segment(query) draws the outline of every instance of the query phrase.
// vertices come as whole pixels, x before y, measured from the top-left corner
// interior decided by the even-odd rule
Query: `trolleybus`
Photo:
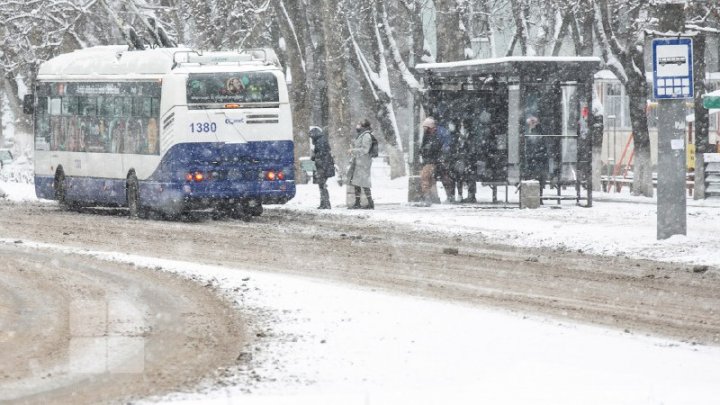
[[[260,49],[225,52],[204,52],[178,48],[166,48],[132,51],[125,46],[102,46],[79,50],[53,58],[40,66],[34,92],[25,99],[26,112],[33,112],[35,151],[35,187],[38,198],[57,199],[62,206],[125,206],[134,218],[153,210],[173,215],[192,210],[213,209],[235,215],[261,215],[263,204],[283,204],[295,196],[292,124],[286,83],[274,51]]]

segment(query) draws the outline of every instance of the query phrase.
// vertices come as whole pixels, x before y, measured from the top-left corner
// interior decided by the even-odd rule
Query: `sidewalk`
[[[592,208],[581,207],[568,200],[559,205],[551,201],[537,209],[517,209],[518,196],[513,186],[508,189],[509,205],[492,205],[490,187],[480,187],[478,191],[479,204],[436,204],[430,207],[417,207],[407,202],[408,177],[390,180],[388,174],[373,172],[373,188],[376,210],[346,210],[346,188],[339,186],[335,179],[330,179],[328,184],[333,210],[316,210],[319,203],[319,191],[316,184],[297,184],[297,196],[285,205],[266,207],[270,209],[286,209],[312,212],[318,215],[347,216],[381,222],[403,224],[418,230],[447,233],[449,247],[454,238],[472,235],[488,242],[521,247],[546,248],[612,256],[624,256],[671,262],[679,262],[720,267],[720,200],[687,200],[687,235],[677,235],[665,240],[657,241],[657,220],[656,199],[632,196],[628,193],[594,193]],[[33,184],[7,183],[0,181],[0,186],[12,201],[36,201]],[[444,191],[438,182],[440,198],[445,199]],[[497,193],[504,200],[504,188]],[[44,203],[55,204],[51,201],[39,200]]]
[[[319,200],[318,186],[313,184],[298,185],[296,197],[280,209],[306,210],[320,215],[351,216],[377,221],[408,225],[416,229],[448,234],[448,243],[452,244],[452,238],[467,235],[479,236],[488,242],[523,247],[547,248],[610,256],[623,256],[663,261],[688,263],[720,267],[720,200],[687,200],[687,235],[677,235],[665,240],[657,240],[657,222],[656,197],[652,198],[632,196],[628,191],[619,193],[593,193],[593,207],[587,208],[578,206],[572,201],[565,201],[559,205],[551,201],[537,209],[518,209],[518,196],[515,187],[510,187],[508,194],[510,205],[492,205],[490,187],[478,187],[478,204],[436,204],[430,207],[417,207],[407,202],[408,177],[389,180],[387,176],[376,176],[374,172],[372,191],[376,206],[376,210],[346,210],[346,189],[332,179],[328,182],[333,210],[316,210]],[[446,194],[438,182],[438,193],[444,202]],[[504,200],[504,187],[498,190],[498,198]]]

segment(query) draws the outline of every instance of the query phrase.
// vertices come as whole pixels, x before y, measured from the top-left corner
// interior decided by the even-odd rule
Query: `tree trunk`
[[[564,38],[567,33],[568,28],[571,23],[573,15],[568,12],[563,15],[561,26],[558,33],[553,46],[552,52],[552,56],[558,56],[562,47]]]
[[[436,14],[436,27],[437,49],[436,62],[446,62],[464,60],[464,50],[467,45],[463,32],[460,28],[460,17],[456,0],[435,0]]]
[[[570,25],[571,35],[573,39],[575,49],[579,56],[592,56],[594,48],[593,36],[595,25],[595,12],[592,2],[585,1],[580,3],[576,14],[571,18]],[[593,100],[593,104],[591,110],[593,116],[592,123],[590,130],[592,146],[592,187],[593,191],[600,191],[602,187],[601,179],[602,173],[602,145],[604,126],[603,117],[595,107],[600,105],[599,100]],[[596,99],[596,94],[592,94],[592,98]]]
[[[306,34],[304,14],[296,8],[287,9],[285,4],[282,0],[278,0],[275,4],[275,11],[279,30],[285,40],[286,62],[292,78],[292,82],[289,88],[289,95],[292,101],[293,130],[295,147],[295,160],[296,172],[299,172],[299,156],[309,156],[310,151],[307,133],[309,125],[309,112],[307,76],[303,54]]]
[[[360,32],[367,33],[368,40],[363,42],[370,50],[369,66],[363,66],[362,61],[358,60],[358,69],[373,69],[373,74],[377,74],[377,82],[369,82],[365,88],[372,90],[363,93],[373,95],[370,99],[375,113],[375,117],[378,121],[382,141],[391,159],[391,173],[397,177],[406,174],[405,163],[401,153],[402,149],[402,143],[399,137],[399,132],[393,99],[388,62],[385,56],[385,42],[380,31],[382,22],[379,16],[384,10],[384,5],[381,1],[375,3],[373,8],[369,8],[364,11],[362,20],[364,24]]]
[[[652,175],[652,169],[651,150],[646,111],[647,105],[647,87],[644,78],[640,79],[630,79],[626,85],[627,92],[628,90],[631,123],[633,131],[634,152],[633,179],[633,194],[652,197],[654,193],[654,189]]]
[[[15,119],[14,124],[16,135],[17,133],[26,134],[32,134],[32,123],[30,117],[23,114],[22,101],[18,93],[19,90],[15,78],[6,76],[3,80],[3,84],[11,114]],[[31,87],[29,91],[33,91]]]
[[[521,55],[523,56],[527,55],[528,48],[527,39],[527,33],[525,21],[524,11],[522,6],[520,3],[521,0],[510,0],[513,18],[515,25],[516,29],[516,33],[513,39],[511,49],[514,48],[516,41],[520,44]]]
[[[705,78],[706,67],[705,54],[706,45],[705,36],[703,33],[695,36],[693,43],[694,109],[695,123],[694,121],[695,147],[695,168],[694,199],[705,199],[704,174],[704,158],[703,154],[707,152],[712,152],[709,147],[709,110],[703,107],[702,95],[706,93]]]
[[[4,109],[5,100],[5,95],[4,91],[0,88],[0,147],[3,147],[5,144],[5,136],[3,123]]]
[[[322,8],[318,10],[322,13],[323,34],[325,45],[325,59],[327,75],[328,99],[329,109],[328,134],[331,146],[336,161],[341,168],[345,168],[350,158],[346,152],[350,144],[350,140],[354,130],[351,126],[351,121],[347,80],[345,75],[347,58],[345,41],[348,36],[343,19],[345,15],[340,15],[337,6],[337,2],[333,0],[321,0]]]

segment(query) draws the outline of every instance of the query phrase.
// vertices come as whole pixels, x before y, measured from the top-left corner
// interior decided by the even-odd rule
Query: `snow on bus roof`
[[[60,55],[47,61],[41,65],[38,74],[39,76],[50,75],[68,76],[77,75],[84,75],[161,74],[169,72],[173,65],[173,53],[186,48],[160,48],[138,51],[129,51],[126,45],[115,46],[100,46],[82,49]]]
[[[176,55],[182,55],[195,54],[204,59],[195,65],[202,70],[203,64],[213,60],[213,56],[221,56],[226,59],[229,54],[239,55],[238,52],[209,52],[203,53],[187,48],[160,48],[130,51],[126,45],[111,45],[86,48],[60,55],[45,62],[41,65],[38,74],[39,78],[66,76],[144,75],[157,75],[170,73],[177,65]],[[193,63],[182,63],[184,67]],[[257,61],[250,61],[257,66]],[[270,56],[275,56],[274,51]],[[265,70],[269,66],[263,66]],[[264,51],[266,56],[268,51]]]

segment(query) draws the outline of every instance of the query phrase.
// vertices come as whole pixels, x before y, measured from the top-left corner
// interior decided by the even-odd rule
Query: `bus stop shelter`
[[[479,185],[492,187],[493,202],[497,202],[497,188],[504,186],[506,204],[508,187],[519,187],[522,195],[521,183],[525,180],[537,180],[541,187],[541,200],[573,200],[579,204],[592,205],[591,163],[592,141],[589,129],[593,124],[591,115],[593,75],[600,69],[601,61],[595,57],[506,57],[443,63],[430,63],[417,65],[427,90],[422,101],[424,116],[432,116],[455,140],[472,138],[476,147],[471,158],[474,176]],[[419,157],[420,133],[413,143],[412,164],[415,174],[420,170]]]

